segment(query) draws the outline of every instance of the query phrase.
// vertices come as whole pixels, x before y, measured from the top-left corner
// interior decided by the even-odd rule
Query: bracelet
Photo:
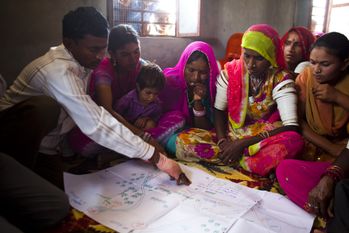
[[[327,171],[320,177],[327,176],[333,179],[334,182],[336,183],[342,179],[344,178],[344,172],[342,168],[336,165],[333,165],[329,167],[325,170]]]
[[[193,113],[195,117],[201,117],[206,115],[206,112],[205,107],[203,110],[199,111],[198,111],[193,108],[192,111],[193,109]]]
[[[268,131],[263,131],[257,135],[264,139],[268,138],[269,136],[270,138],[270,135]]]
[[[218,147],[222,146],[220,145],[222,144],[228,139],[224,138],[221,138],[217,143]]]

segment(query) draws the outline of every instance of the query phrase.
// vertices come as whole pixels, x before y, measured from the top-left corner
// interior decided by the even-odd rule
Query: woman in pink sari
[[[271,26],[264,24],[252,25],[244,34],[242,41],[243,52],[240,59],[227,63],[217,82],[217,95],[215,105],[216,110],[215,118],[218,143],[220,150],[220,158],[224,164],[239,163],[241,167],[248,171],[264,176],[274,169],[283,159],[295,157],[303,148],[303,141],[299,131],[297,115],[296,93],[294,82],[289,74],[284,70],[285,66],[281,43],[277,33]]]
[[[179,125],[187,127],[196,127],[206,129],[212,128],[212,109],[216,92],[215,84],[217,76],[219,72],[215,56],[213,50],[209,44],[201,41],[196,41],[189,44],[182,53],[178,62],[174,67],[164,69],[164,73],[166,77],[166,85],[159,97],[163,102],[163,108],[166,113],[160,120],[159,126],[163,120],[163,128],[162,132],[159,131],[158,135],[166,140],[166,148],[171,154],[175,154],[176,147],[175,142],[177,137],[177,133],[174,129]]]

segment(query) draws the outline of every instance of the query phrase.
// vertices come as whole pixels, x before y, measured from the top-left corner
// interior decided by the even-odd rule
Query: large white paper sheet
[[[141,161],[130,161],[92,174],[80,175],[64,174],[65,190],[69,197],[71,205],[97,221],[119,232],[156,233],[198,232],[213,233],[228,232],[232,233],[239,232],[243,229],[263,229],[256,232],[309,232],[312,225],[313,218],[281,195],[255,190],[224,180],[216,178],[200,170],[180,165],[192,182],[191,186],[177,186],[174,181],[169,180],[168,175],[156,170],[150,165]]]

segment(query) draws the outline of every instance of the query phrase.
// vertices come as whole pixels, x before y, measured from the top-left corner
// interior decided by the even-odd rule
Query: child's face
[[[320,47],[316,47],[314,48],[313,48],[310,54],[310,59],[311,65],[313,68],[313,75],[317,82],[321,84],[326,83],[328,83],[335,80],[340,77],[341,71],[343,71],[346,67],[345,62],[344,62],[334,55],[330,53],[327,49],[328,48]]]
[[[159,92],[159,90],[155,88],[147,88],[147,87],[140,90],[139,91],[139,99],[141,103],[145,106],[155,101],[158,96]]]

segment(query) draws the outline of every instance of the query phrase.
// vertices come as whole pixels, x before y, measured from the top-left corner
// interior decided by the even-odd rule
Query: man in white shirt
[[[112,150],[123,154],[131,158],[138,158],[152,162],[159,168],[181,183],[189,184],[189,180],[185,177],[177,163],[169,159],[163,154],[134,134],[117,120],[107,111],[95,103],[86,92],[88,80],[91,69],[95,68],[104,56],[107,46],[108,24],[105,18],[93,7],[81,7],[64,15],[63,24],[63,44],[52,48],[45,54],[27,65],[0,100],[0,150],[5,152],[14,157],[28,167],[33,167],[37,150],[45,154],[57,154],[61,152],[65,135],[76,124],[83,133],[101,145]]]

